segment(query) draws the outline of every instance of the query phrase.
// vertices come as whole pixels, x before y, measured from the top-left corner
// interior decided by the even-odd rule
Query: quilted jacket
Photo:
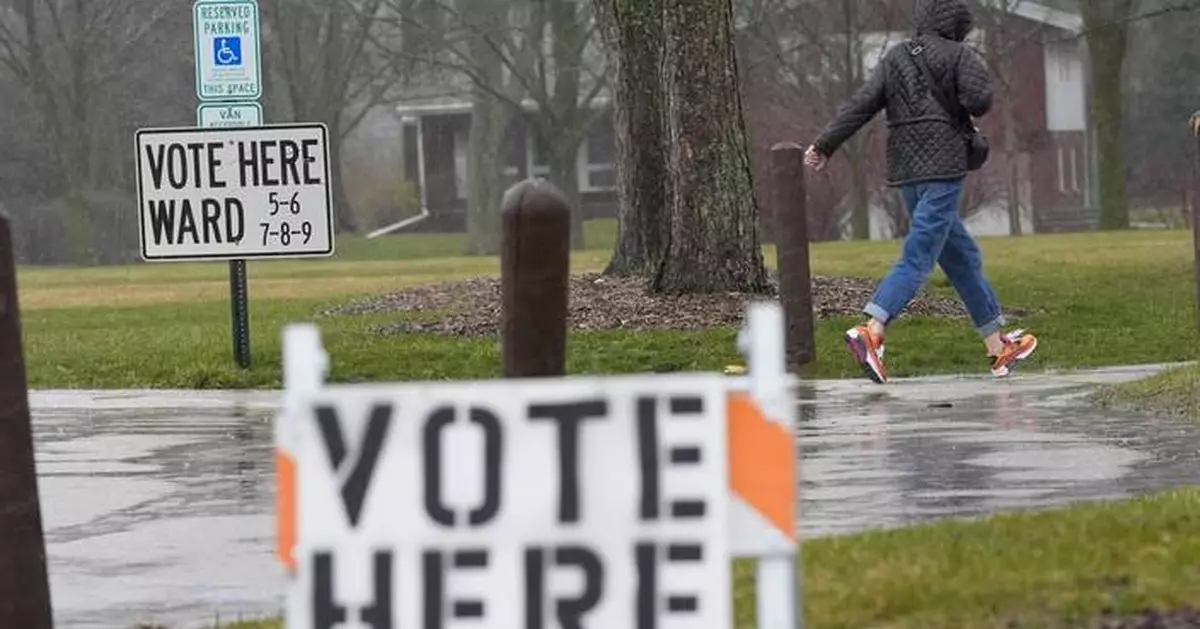
[[[932,95],[924,75],[911,57],[908,41],[892,47],[876,67],[870,78],[842,109],[813,144],[822,155],[829,156],[885,107],[888,127],[887,156],[888,185],[895,186],[929,180],[958,178],[967,174],[966,147],[961,130],[974,117],[983,116],[990,109],[993,97],[990,79],[981,58],[962,42],[973,27],[973,20],[965,0],[917,0],[915,13],[916,35],[910,43],[919,47],[932,75],[952,94],[956,95],[960,109],[948,116]]]

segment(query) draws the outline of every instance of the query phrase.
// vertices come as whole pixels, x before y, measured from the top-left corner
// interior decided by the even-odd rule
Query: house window
[[[1062,82],[1068,82],[1072,81],[1072,66],[1071,59],[1065,55],[1058,57],[1059,80]]]
[[[1071,167],[1071,186],[1073,191],[1077,193],[1081,191],[1079,184],[1078,152],[1076,147],[1072,146],[1070,155]]]
[[[593,127],[582,148],[582,156],[581,189],[585,191],[606,191],[616,188],[616,148],[614,132],[610,120],[607,117]]]
[[[1059,192],[1065,194],[1067,193],[1065,172],[1064,155],[1063,149],[1060,145],[1057,149],[1058,183]]]

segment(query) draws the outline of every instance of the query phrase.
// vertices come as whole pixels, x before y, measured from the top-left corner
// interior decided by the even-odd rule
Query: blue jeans
[[[982,253],[958,215],[958,202],[963,186],[963,179],[922,182],[901,186],[900,193],[911,218],[910,231],[904,243],[901,258],[879,286],[871,301],[863,310],[866,314],[886,324],[900,314],[923,286],[936,263],[940,265],[962,300],[980,336],[985,337],[1000,331],[1006,323],[993,290],[982,271]]]

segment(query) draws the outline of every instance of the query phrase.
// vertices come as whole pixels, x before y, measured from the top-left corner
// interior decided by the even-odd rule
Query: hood
[[[917,0],[914,16],[918,34],[936,34],[944,38],[960,42],[964,40],[973,28],[973,19],[966,0]]]

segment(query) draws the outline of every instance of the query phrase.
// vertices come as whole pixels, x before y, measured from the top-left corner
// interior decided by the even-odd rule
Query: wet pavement
[[[272,558],[271,418],[279,399],[276,393],[172,392],[38,392],[32,396],[57,627],[61,629],[126,629],[139,622],[158,622],[179,629],[279,613],[284,579]],[[1080,500],[1116,498],[1200,482],[1200,422],[1154,419],[1111,413],[1088,406],[1083,399],[1097,384],[1135,379],[1157,371],[1156,366],[1022,377],[1002,381],[951,377],[896,381],[884,388],[861,381],[820,381],[803,386],[801,408],[801,534],[810,537],[905,525],[948,516],[972,517],[1005,509],[1052,506]]]

